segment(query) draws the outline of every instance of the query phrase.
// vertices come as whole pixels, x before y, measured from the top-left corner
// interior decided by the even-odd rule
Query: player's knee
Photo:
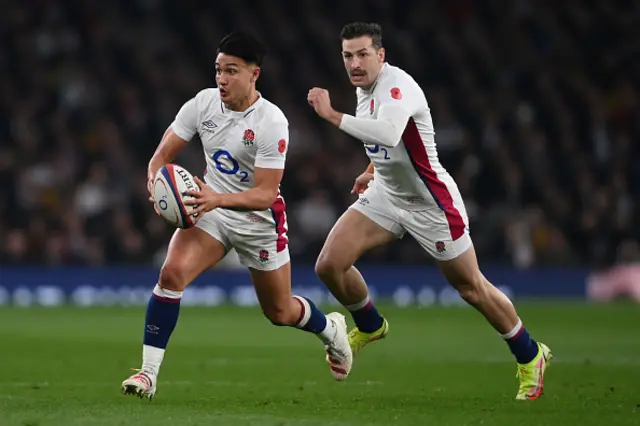
[[[271,323],[276,326],[290,326],[295,325],[295,319],[290,311],[286,309],[279,307],[271,307],[263,310],[264,315],[268,318]]]
[[[465,282],[460,284],[457,289],[461,298],[471,305],[476,306],[480,305],[486,297],[487,292],[486,281],[482,274],[474,274],[474,275],[465,280]]]
[[[169,290],[179,291],[183,291],[186,287],[188,283],[185,276],[184,269],[178,265],[172,263],[168,263],[161,268],[159,279],[159,285],[163,288]]]
[[[335,278],[346,271],[350,265],[343,265],[343,262],[341,262],[335,257],[321,254],[316,263],[315,267],[315,271],[319,278],[324,281],[331,280],[335,280]]]

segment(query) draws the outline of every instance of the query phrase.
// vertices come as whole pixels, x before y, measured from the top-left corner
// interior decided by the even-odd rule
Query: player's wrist
[[[333,110],[332,110],[328,117],[328,121],[332,123],[334,125],[339,128],[341,124],[343,117],[344,114],[340,112]]]
[[[154,179],[157,172],[162,166],[166,164],[166,162],[155,161],[152,159],[148,166],[147,173],[148,180],[150,180]]]

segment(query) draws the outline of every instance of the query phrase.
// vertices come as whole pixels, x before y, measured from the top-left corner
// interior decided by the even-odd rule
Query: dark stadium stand
[[[383,27],[389,62],[408,70],[424,88],[431,106],[441,158],[460,186],[472,221],[472,234],[481,261],[527,267],[535,265],[608,265],[620,257],[640,259],[640,227],[640,27],[637,22],[639,4],[633,1],[577,2],[519,0],[510,2],[460,0],[414,1],[368,1],[366,10],[351,1],[129,1],[89,2],[76,0],[8,2],[0,15],[0,196],[0,264],[92,265],[149,263],[164,250],[172,232],[146,201],[146,163],[180,105],[203,87],[214,85],[213,59],[217,42],[225,32],[246,27],[264,38],[271,49],[258,89],[287,113],[291,127],[291,149],[282,189],[288,204],[291,249],[294,262],[313,263],[331,225],[353,200],[349,193],[354,178],[367,166],[363,145],[320,120],[306,104],[307,89],[317,85],[331,90],[334,106],[352,113],[355,99],[341,64],[339,32],[342,25],[353,20],[377,20]],[[418,264],[430,261],[409,237],[368,255],[365,260],[386,263]],[[204,163],[196,140],[178,161],[200,177]]]

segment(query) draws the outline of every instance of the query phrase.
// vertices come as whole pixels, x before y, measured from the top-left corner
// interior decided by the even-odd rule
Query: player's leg
[[[518,315],[512,302],[497,288],[490,283],[480,271],[474,247],[471,245],[466,251],[454,259],[438,261],[438,265],[447,280],[459,293],[462,298],[484,315],[489,322],[505,341],[517,361],[518,367],[517,372],[520,383],[517,399],[536,399],[542,395],[544,371],[552,357],[551,352],[547,346],[534,340],[527,331]]]
[[[327,359],[333,375],[337,380],[344,380],[349,374],[352,363],[352,355],[347,336],[346,323],[343,315],[334,312],[325,316],[310,299],[304,297],[291,295],[291,263],[287,263],[275,270],[263,270],[253,267],[249,268],[258,298],[262,309],[265,315],[274,325],[295,327],[304,331],[317,335],[324,344],[327,355]],[[240,255],[246,257],[246,252]]]
[[[446,279],[459,293],[462,299],[479,311],[505,340],[519,365],[518,370],[521,383],[518,399],[534,399],[540,396],[542,391],[542,377],[551,354],[547,347],[533,340],[523,325],[511,301],[497,288],[486,279],[480,270],[475,251],[466,224],[466,213],[461,220],[453,220],[437,208],[427,211],[411,212],[402,223],[406,229],[435,260]]]
[[[160,271],[158,282],[153,290],[147,306],[143,342],[143,355],[142,366],[138,373],[125,380],[122,385],[124,393],[152,398],[155,393],[157,378],[170,337],[177,323],[183,291],[196,277],[222,259],[227,251],[221,241],[222,237],[214,238],[210,228],[214,223],[206,220],[204,216],[195,228],[180,229],[175,232],[170,242],[166,259]]]
[[[368,343],[385,337],[388,331],[388,323],[379,313],[370,299],[368,289],[364,279],[354,265],[358,258],[368,250],[388,243],[402,236],[403,231],[376,191],[374,186],[370,186],[356,203],[351,206],[336,223],[329,234],[316,263],[316,273],[340,303],[350,311],[356,326],[348,335],[354,356]]]
[[[345,319],[341,314],[335,313],[325,316],[310,299],[291,295],[291,270],[286,231],[286,216],[283,209],[273,209],[272,214],[275,223],[261,222],[250,222],[242,215],[228,214],[228,220],[235,225],[230,227],[229,236],[230,243],[235,247],[241,264],[249,268],[257,295],[264,314],[274,324],[280,326],[291,326],[317,335],[324,344],[328,355],[327,360],[336,379],[343,380],[349,373],[352,361],[352,356],[347,337]]]
[[[200,274],[214,265],[225,256],[226,250],[222,243],[200,228],[195,227],[188,229],[180,229],[176,231],[169,245],[166,259],[161,269],[158,282],[154,288],[148,304],[145,320],[144,343],[143,370],[149,370],[158,373],[165,349],[178,320],[181,299],[185,288]]]

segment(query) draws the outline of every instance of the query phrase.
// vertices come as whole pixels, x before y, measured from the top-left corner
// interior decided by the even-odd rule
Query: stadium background
[[[637,425],[640,342],[637,337],[640,311],[630,303],[585,303],[584,298],[611,299],[630,293],[640,300],[640,107],[640,3],[633,0],[431,0],[427,1],[197,0],[24,0],[1,3],[0,27],[0,425],[201,425],[206,424],[275,426],[414,425]],[[327,231],[353,199],[348,190],[367,162],[362,145],[319,119],[304,100],[313,85],[329,88],[335,107],[352,112],[356,101],[340,60],[339,28],[353,19],[381,22],[389,61],[409,71],[424,88],[432,109],[441,159],[461,187],[472,222],[472,233],[484,273],[518,302],[519,312],[532,335],[553,347],[556,358],[545,384],[546,397],[532,405],[516,405],[512,358],[499,337],[473,309],[451,309],[461,300],[448,288],[427,256],[408,238],[368,255],[358,264],[379,299],[391,298],[377,305],[391,322],[391,334],[358,357],[349,380],[336,385],[327,373],[317,339],[290,329],[272,327],[259,312],[248,276],[231,257],[187,290],[179,323],[163,366],[157,400],[150,406],[118,395],[119,384],[139,362],[144,310],[172,230],[153,213],[146,194],[146,163],[178,108],[198,90],[214,84],[214,52],[220,37],[237,28],[250,29],[265,39],[271,51],[258,84],[262,94],[285,110],[291,125],[291,148],[282,189],[287,201],[295,292],[330,302],[312,267]],[[199,175],[204,163],[196,140],[177,161]],[[253,307],[219,306],[225,301]]]
[[[214,85],[214,52],[221,35],[238,28],[249,29],[266,41],[270,49],[258,89],[285,111],[291,124],[291,148],[282,190],[288,204],[290,247],[295,268],[309,270],[331,226],[354,199],[349,193],[353,180],[367,165],[362,145],[318,118],[305,102],[306,91],[314,85],[329,88],[335,108],[350,112],[356,101],[341,63],[339,32],[345,21],[374,19],[382,24],[389,61],[408,70],[425,89],[432,110],[441,160],[460,186],[470,215],[472,233],[481,264],[502,267],[493,276],[527,294],[562,290],[580,296],[588,273],[639,261],[640,209],[640,117],[638,105],[639,79],[637,7],[632,1],[597,2],[499,1],[403,1],[335,2],[257,2],[242,0],[228,2],[139,0],[106,2],[56,1],[13,2],[0,16],[3,44],[0,55],[0,180],[0,220],[2,280],[0,300],[12,300],[17,286],[46,285],[35,275],[7,278],[18,267],[84,267],[82,274],[71,272],[75,280],[109,286],[104,274],[92,268],[160,266],[172,231],[152,210],[146,200],[146,162],[181,104],[202,88]],[[439,282],[429,259],[410,237],[366,255],[360,264],[391,265],[401,277],[396,282]],[[205,168],[197,139],[177,161],[199,176]],[[294,275],[296,285],[318,284],[310,274]],[[48,281],[73,286],[74,281],[48,273]],[[115,272],[110,282],[116,287],[132,280]],[[138,285],[151,286],[156,272],[149,272]],[[221,267],[238,268],[233,253]],[[537,273],[543,273],[548,289],[539,289]],[[547,267],[562,268],[549,274]]]

